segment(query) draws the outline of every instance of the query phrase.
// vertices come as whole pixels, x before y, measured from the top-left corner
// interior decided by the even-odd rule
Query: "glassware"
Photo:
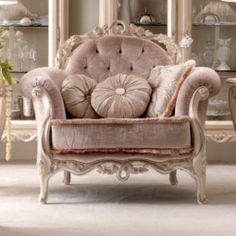
[[[30,66],[30,70],[31,70],[37,67],[38,62],[38,58],[37,51],[33,46],[30,50],[30,59],[31,61]]]
[[[204,65],[208,67],[212,67],[214,55],[214,44],[212,40],[208,39],[206,42],[205,47],[205,51],[204,49],[203,55]]]
[[[230,55],[230,48],[232,39],[231,38],[225,39],[221,39],[220,37],[217,41],[217,58],[219,62],[219,64],[216,69],[221,71],[230,70],[230,68],[228,64],[227,63],[229,59]]]

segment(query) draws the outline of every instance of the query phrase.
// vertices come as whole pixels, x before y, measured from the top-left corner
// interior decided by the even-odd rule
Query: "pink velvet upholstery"
[[[93,119],[69,120],[66,116],[66,111],[61,92],[62,83],[68,75],[82,73],[92,78],[98,82],[102,81],[108,77],[119,73],[134,74],[143,78],[147,79],[152,69],[157,65],[167,65],[174,64],[164,49],[150,41],[134,37],[120,36],[106,36],[100,38],[89,40],[79,46],[75,49],[64,70],[53,68],[38,68],[24,75],[21,81],[21,86],[24,96],[32,98],[32,88],[39,84],[45,88],[49,95],[52,105],[53,114],[51,123],[52,127],[51,140],[53,150],[60,153],[64,152],[65,157],[68,153],[75,152],[86,152],[87,149],[100,152],[102,150],[119,151],[124,150],[135,153],[137,152],[154,153],[158,153],[158,149],[187,149],[192,148],[193,141],[191,137],[191,127],[188,118],[180,119],[182,122],[176,122],[176,118],[164,119],[120,119],[114,121],[109,119],[103,125],[104,119]],[[180,89],[175,110],[175,115],[182,117],[188,115],[189,103],[195,90],[201,86],[205,86],[209,89],[211,97],[219,91],[220,83],[219,77],[212,69],[204,68],[196,68],[187,78]],[[36,117],[39,130],[40,129],[44,112],[44,108],[39,102],[35,105]],[[205,119],[206,103],[202,103],[199,109],[202,121]]]
[[[151,42],[137,38],[125,36],[110,36],[108,37],[103,37],[98,39],[90,40],[84,43],[76,49],[70,59],[66,68],[66,71],[71,74],[80,73],[87,75],[99,82],[100,82],[109,77],[119,73],[126,74],[133,74],[146,79],[149,76],[151,69],[157,65],[164,65],[173,64],[170,58],[161,47]]]
[[[61,151],[65,153],[90,151],[96,150],[98,152],[102,150],[111,150],[118,151],[127,149],[140,150],[141,152],[146,149],[179,149],[177,150],[191,148],[191,128],[188,117],[183,117],[179,118],[167,118],[161,119],[157,118],[117,119],[113,118],[107,119],[87,119],[65,120],[51,120],[52,130],[52,150]]]
[[[202,86],[206,86],[208,89],[211,97],[216,95],[220,89],[221,83],[219,75],[213,70],[209,68],[203,67],[196,67],[193,71],[188,77],[183,84],[177,98],[175,110],[175,115],[178,116],[184,116],[189,115],[189,105],[193,94],[196,90],[198,88]],[[207,103],[205,100],[199,107],[199,115],[202,122],[202,125],[204,125],[206,116]]]

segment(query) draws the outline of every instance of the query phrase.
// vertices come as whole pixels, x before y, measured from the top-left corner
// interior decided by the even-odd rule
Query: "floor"
[[[118,182],[114,176],[99,175],[95,172],[79,177],[73,176],[71,186],[62,185],[62,173],[52,178],[50,183],[48,205],[41,205],[37,200],[39,188],[36,165],[32,164],[0,163],[0,236],[45,236],[49,235],[62,236],[89,236],[93,235],[100,236],[142,236],[162,235],[171,236],[204,236],[219,235],[232,236],[236,235],[236,164],[215,164],[208,165],[207,174],[207,192],[209,203],[203,206],[197,205],[196,201],[194,180],[186,173],[178,171],[179,184],[171,187],[168,182],[168,176],[151,171],[145,174],[131,177],[129,181],[122,183]]]

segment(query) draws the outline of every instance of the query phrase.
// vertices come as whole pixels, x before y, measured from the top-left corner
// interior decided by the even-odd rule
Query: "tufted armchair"
[[[148,79],[153,68],[159,65],[173,65],[178,63],[179,55],[178,47],[171,39],[164,35],[154,35],[150,32],[132,25],[126,26],[121,22],[110,27],[96,28],[93,32],[83,36],[73,36],[67,40],[59,51],[57,60],[58,68],[37,68],[24,75],[21,81],[21,86],[24,96],[32,98],[35,110],[38,132],[38,151],[37,162],[39,170],[41,191],[40,196],[41,202],[45,203],[47,199],[49,178],[60,171],[64,171],[64,180],[65,184],[70,184],[70,173],[82,175],[94,170],[104,174],[115,174],[119,180],[124,181],[128,179],[131,174],[138,174],[146,172],[150,167],[163,174],[170,174],[170,181],[173,185],[177,183],[176,174],[177,169],[185,170],[195,179],[197,186],[197,199],[199,203],[206,203],[205,190],[206,152],[204,133],[204,126],[208,97],[213,96],[218,92],[220,85],[219,77],[214,71],[208,68],[194,68],[183,82],[175,98],[171,103],[174,109],[169,116],[144,115],[145,113],[138,117],[127,118],[123,113],[120,118],[109,116],[105,118],[92,117],[76,118],[68,112],[63,94],[63,84],[68,76],[73,75],[88,76],[100,84],[108,78],[118,74],[139,76],[143,81]],[[125,92],[122,88],[115,89],[119,96]],[[97,103],[101,97],[92,98],[92,102]],[[82,99],[91,101],[89,97],[84,96]],[[114,105],[109,103],[107,111]]]

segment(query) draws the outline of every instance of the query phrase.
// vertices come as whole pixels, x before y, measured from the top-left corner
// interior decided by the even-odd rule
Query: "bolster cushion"
[[[66,109],[73,117],[80,118],[97,118],[97,115],[91,105],[91,94],[94,89],[96,86],[96,81],[82,74],[73,74],[75,75],[70,75],[63,81],[62,88],[62,95],[65,103]]]

